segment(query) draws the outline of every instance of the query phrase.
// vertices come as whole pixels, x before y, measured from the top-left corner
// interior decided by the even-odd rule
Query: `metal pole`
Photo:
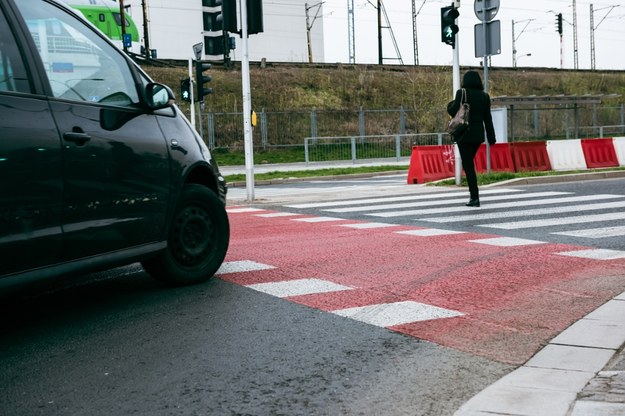
[[[125,24],[126,20],[125,17],[124,0],[119,0],[120,17],[121,23],[120,21],[121,29],[121,35],[122,39],[123,51],[127,53],[128,49],[125,44],[124,40],[124,36],[126,33],[126,29]]]
[[[312,54],[311,35],[311,28],[309,16],[309,10],[308,3],[305,3],[305,8],[306,24],[307,34],[308,56],[308,62],[311,63],[313,62]]]
[[[490,47],[488,43],[488,39],[487,30],[488,25],[486,20],[487,12],[486,1],[482,1],[482,16],[484,17],[483,24],[483,31],[484,53],[483,59],[484,71],[484,92],[489,93],[488,63],[488,58]],[[490,147],[488,140],[486,143],[486,154],[487,174],[491,174]]]
[[[244,132],[244,143],[246,176],[246,181],[247,201],[250,202],[254,200],[254,172],[253,149],[251,119],[251,89],[249,63],[248,28],[247,23],[247,7],[245,1],[239,1],[241,21],[242,53],[242,88],[243,110]]]
[[[192,67],[193,63],[192,64],[192,59],[188,59],[188,71],[190,82],[190,87],[189,85],[190,93],[190,119],[192,127],[195,129],[195,109],[194,92],[195,88],[194,87],[195,83],[193,79]]]
[[[379,61],[379,65],[383,65],[383,57],[382,36],[382,25],[381,21],[382,17],[381,10],[381,0],[377,0],[377,8],[378,30],[378,49]]]
[[[515,44],[515,22],[516,21],[512,20],[512,49],[513,67],[515,68],[517,67],[517,63],[516,56],[517,52]]]
[[[459,58],[459,37],[457,33],[455,36],[455,45],[453,51],[453,92],[452,99],[455,98],[455,92],[461,88],[460,81]],[[461,183],[461,174],[462,170],[460,154],[459,153],[458,146],[454,145],[455,174],[455,182],[458,187]]]
[[[142,0],[143,23],[144,39],[144,45],[145,55],[148,59],[151,55],[150,53],[149,30],[149,22],[147,8],[146,0]]]

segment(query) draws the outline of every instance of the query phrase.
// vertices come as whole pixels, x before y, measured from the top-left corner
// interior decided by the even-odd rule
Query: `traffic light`
[[[558,13],[556,17],[556,27],[557,31],[561,36],[563,32],[563,20],[562,13]]]
[[[441,41],[455,48],[455,37],[459,30],[459,28],[455,22],[459,15],[459,11],[453,6],[447,6],[441,8]]]
[[[211,68],[211,64],[207,62],[199,61],[195,61],[195,68],[197,89],[197,93],[195,99],[196,102],[201,102],[204,100],[204,96],[212,93],[212,89],[204,86],[205,83],[209,83],[213,78],[209,75],[204,75],[203,72]]]
[[[234,33],[238,33],[237,11],[236,8],[236,0],[216,0],[220,3],[222,3],[221,17],[223,22],[223,30],[229,32]]]
[[[185,101],[190,102],[191,100],[191,85],[190,80],[191,79],[187,78],[180,81],[181,95],[182,100]]]
[[[220,55],[224,55],[225,51],[224,44],[225,40],[223,35],[217,36],[204,36],[205,50],[205,55],[213,55],[217,56]]]
[[[246,0],[247,12],[248,35],[260,33],[264,31],[263,23],[263,19],[262,0]]]
[[[234,33],[238,33],[237,15],[236,4],[236,0],[204,0],[203,5],[208,8],[203,13],[204,27],[204,31],[225,31]]]

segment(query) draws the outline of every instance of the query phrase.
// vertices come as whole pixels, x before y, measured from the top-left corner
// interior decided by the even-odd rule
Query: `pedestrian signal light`
[[[455,39],[458,32],[459,28],[456,24],[456,20],[459,16],[459,11],[455,7],[451,6],[441,7],[441,41],[455,48]]]
[[[190,85],[191,85],[189,77],[180,81],[181,93],[181,97],[183,101],[191,102],[191,90]]]

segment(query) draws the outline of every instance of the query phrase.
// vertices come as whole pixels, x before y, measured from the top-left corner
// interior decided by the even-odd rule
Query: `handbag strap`
[[[465,88],[462,88],[462,95],[461,104],[465,103],[467,102],[466,97],[466,92]]]

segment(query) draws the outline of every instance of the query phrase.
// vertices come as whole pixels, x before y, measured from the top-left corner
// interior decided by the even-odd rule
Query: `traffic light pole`
[[[488,65],[489,49],[487,27],[488,22],[486,18],[487,14],[486,4],[485,0],[482,4],[482,16],[484,16],[483,25],[483,31],[484,53],[483,59],[484,73],[484,92],[488,94],[489,92],[489,84]],[[491,171],[490,145],[486,139],[486,171],[489,176]]]
[[[456,98],[455,97],[455,93],[461,88],[460,81],[459,58],[459,38],[458,33],[455,36],[455,45],[453,51],[453,94],[452,99]],[[458,146],[454,145],[455,174],[455,182],[457,186],[461,186],[461,175],[462,169],[460,156]]]
[[[247,201],[251,203],[254,199],[254,170],[252,133],[251,118],[251,89],[249,65],[248,28],[247,9],[245,1],[240,1],[241,30],[242,46],[242,89],[243,109],[244,131],[245,170],[246,174],[246,181]]]
[[[190,119],[192,127],[195,129],[195,115],[194,86],[194,82],[192,70],[193,68],[193,60],[189,57],[188,64],[188,70],[190,82],[189,92],[190,94]]]

